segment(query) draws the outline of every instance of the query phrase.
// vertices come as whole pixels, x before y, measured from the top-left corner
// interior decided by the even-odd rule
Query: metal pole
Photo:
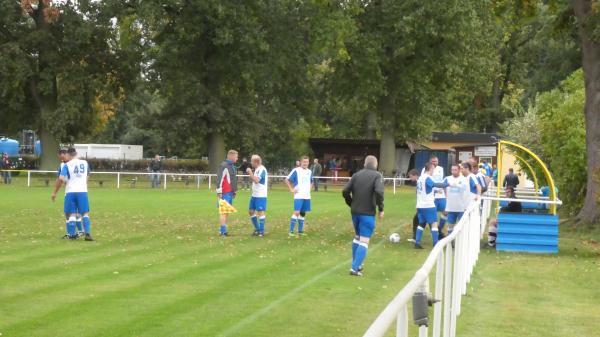
[[[211,181],[212,175],[209,174],[208,177],[208,189],[211,190]]]
[[[117,172],[117,189],[121,188],[120,187],[120,172]]]
[[[396,192],[396,180],[397,179],[393,178],[393,193],[395,196]]]
[[[449,337],[450,331],[450,312],[452,297],[451,293],[452,277],[452,254],[453,252],[451,243],[446,246],[445,258],[446,256],[445,262],[444,283],[443,314],[443,337]]]
[[[397,319],[397,323],[396,336],[399,337],[408,337],[408,313],[407,308],[405,305],[398,313]]]
[[[444,251],[442,250],[438,256],[436,267],[435,289],[434,298],[440,301],[442,300],[444,280]],[[433,337],[439,337],[441,332],[442,302],[436,302],[433,307],[434,312],[433,323]]]
[[[30,187],[31,185],[31,172],[29,169],[27,172],[27,186]]]
[[[167,175],[166,173],[162,174],[164,175],[164,190],[168,189],[167,188]]]
[[[197,183],[197,189],[200,189],[200,175],[196,175]]]

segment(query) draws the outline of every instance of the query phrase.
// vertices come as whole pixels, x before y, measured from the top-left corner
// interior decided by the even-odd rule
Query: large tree
[[[55,4],[50,0],[23,0],[19,1],[2,1],[0,5],[0,81],[0,100],[4,132],[13,132],[21,128],[32,128],[38,131],[42,145],[41,169],[55,169],[57,161],[55,155],[59,142],[72,142],[80,135],[90,131],[100,120],[105,108],[112,105],[122,94],[122,84],[135,68],[135,63],[130,68],[117,66],[127,57],[120,50],[115,28],[116,18],[121,9],[120,2],[114,1],[101,2],[81,0],[75,3],[68,1]]]
[[[334,90],[351,101],[358,100],[359,114],[363,114],[368,138],[378,134],[381,139],[380,168],[385,174],[392,174],[395,166],[395,142],[424,137],[446,116],[470,103],[477,93],[484,90],[495,68],[496,60],[490,56],[494,40],[489,38],[492,22],[489,12],[489,1],[454,0],[450,1],[417,0],[411,1],[375,1],[354,1],[358,6],[354,16],[357,33],[348,43],[349,58],[333,64],[335,71],[330,77]]]
[[[241,2],[237,1],[203,0],[178,1],[170,0],[159,3],[142,3],[139,8],[140,20],[149,49],[147,56],[147,74],[166,101],[162,117],[165,121],[164,127],[176,130],[178,136],[203,140],[207,144],[210,166],[214,172],[224,156],[225,145],[262,150],[277,150],[294,138],[295,125],[309,118],[317,108],[317,69],[311,66],[319,64],[330,49],[322,46],[336,43],[338,5],[320,1],[301,2],[289,0]],[[272,146],[264,146],[266,141]]]
[[[582,50],[582,58],[585,87],[585,104],[584,108],[586,129],[587,163],[587,174],[586,195],[583,207],[577,216],[579,220],[589,223],[600,223],[600,9],[597,1],[587,0],[572,0],[571,2],[578,21]]]

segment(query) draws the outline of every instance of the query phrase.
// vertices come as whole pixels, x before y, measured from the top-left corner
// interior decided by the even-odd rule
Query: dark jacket
[[[381,174],[375,170],[371,169],[362,169],[353,175],[350,180],[343,189],[343,196],[346,202],[351,208],[351,213],[359,215],[376,215],[376,205],[381,213],[384,208],[384,188]]]
[[[242,174],[246,174],[246,170],[250,167],[251,167],[249,163],[247,162],[242,162],[242,163],[238,169],[238,171],[242,172]]]
[[[522,206],[521,202],[515,201],[511,201],[505,206],[500,208],[500,213],[521,213],[522,211]]]
[[[232,161],[224,160],[220,165],[217,174],[217,185],[216,192],[220,194],[221,193],[228,193],[230,192],[235,193],[237,190],[237,173]]]
[[[162,161],[160,160],[155,160],[155,159],[151,161],[150,166],[150,170],[153,172],[160,172],[162,169]]]
[[[503,182],[503,187],[511,186],[514,188],[516,188],[519,184],[519,179],[517,175],[513,173],[510,173],[506,175]]]
[[[313,176],[321,176],[322,172],[322,168],[321,164],[317,163],[312,165],[311,169]]]

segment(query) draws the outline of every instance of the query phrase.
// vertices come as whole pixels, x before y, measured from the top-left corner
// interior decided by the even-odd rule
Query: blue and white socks
[[[76,219],[74,216],[70,216],[68,220],[67,227],[67,233],[69,236],[70,237],[76,237],[77,233],[76,232]]]
[[[290,233],[294,233],[295,225],[298,220],[298,217],[296,215],[292,215],[291,217],[290,224]]]
[[[416,245],[420,245],[421,243],[422,237],[424,230],[424,226],[423,228],[420,224],[417,228],[415,241]],[[436,245],[439,239],[439,229],[437,228],[432,228],[431,230],[432,238],[432,242],[434,246]]]
[[[76,226],[77,232],[82,232],[83,230],[82,224],[82,220],[81,216],[76,216]]]
[[[415,240],[416,245],[420,245],[424,229],[420,224],[417,228]]]
[[[354,261],[356,255],[356,251],[360,242],[358,238],[359,237],[355,237],[352,242],[352,260]]]
[[[438,228],[432,228],[431,230],[433,246],[435,246],[437,244],[439,237],[439,232]]]
[[[83,229],[86,235],[90,235],[91,231],[91,223],[90,219],[88,215],[84,215],[86,216],[83,216]]]
[[[222,235],[227,234],[227,225],[225,224],[223,225],[221,225],[220,228],[220,234]]]
[[[354,255],[355,255],[352,263],[352,270],[355,271],[359,271],[359,270],[365,259],[367,254],[368,248],[368,243],[358,241],[360,242],[357,245],[356,251]]]
[[[258,230],[260,234],[264,234],[265,227],[265,223],[266,217],[265,215],[261,215],[259,218],[258,225]]]
[[[259,224],[258,219],[256,215],[252,215],[251,217],[250,215],[250,218],[256,232],[257,231],[258,233],[259,229]]]
[[[305,220],[306,219],[302,216],[299,216],[298,219],[298,233],[303,233],[303,228]]]

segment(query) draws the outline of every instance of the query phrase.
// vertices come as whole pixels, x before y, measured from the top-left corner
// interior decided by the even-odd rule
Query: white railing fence
[[[210,190],[214,189],[214,183],[216,179],[216,174],[196,173],[170,173],[162,172],[158,173],[148,172],[114,172],[92,171],[90,178],[91,186],[112,187],[119,189],[123,187],[129,187],[150,186],[152,179],[157,179],[159,186],[163,189],[167,189],[172,186],[201,189],[204,188]],[[56,178],[57,171],[37,170],[10,170],[11,172],[26,176],[26,187],[39,186],[50,186]],[[319,179],[319,185],[326,188],[332,186],[342,186],[351,178],[347,177],[320,176],[315,178]],[[392,178],[384,177],[384,184],[391,186],[395,195],[397,191],[397,188],[404,185],[408,178]],[[284,175],[269,175],[270,184],[282,183],[286,176]],[[243,184],[243,179],[249,177],[246,175],[238,175],[238,188]],[[18,178],[13,176],[13,179]]]
[[[468,207],[460,221],[455,225],[452,233],[437,243],[433,248],[425,262],[408,283],[385,308],[367,330],[364,335],[370,337],[380,337],[385,335],[396,320],[396,336],[405,337],[409,336],[409,305],[412,301],[413,318],[421,337],[428,336],[428,330],[431,325],[433,337],[452,337],[456,335],[457,318],[461,311],[461,297],[466,294],[471,274],[477,261],[480,249],[480,240],[491,210],[491,200],[485,200],[481,203],[475,201]],[[430,275],[435,268],[433,296],[430,293]],[[433,320],[428,320],[429,304],[433,305]]]

